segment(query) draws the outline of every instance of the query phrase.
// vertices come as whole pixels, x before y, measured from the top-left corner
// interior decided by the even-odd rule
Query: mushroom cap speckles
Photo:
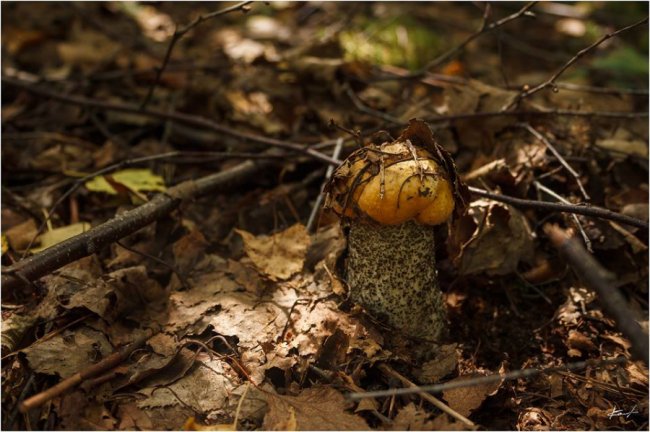
[[[385,143],[380,146],[367,146],[356,151],[336,170],[327,188],[328,195],[326,205],[340,216],[352,219],[365,217],[385,225],[396,225],[411,220],[424,224],[433,225],[445,222],[450,217],[454,207],[454,197],[448,175],[428,150],[413,146],[408,140],[404,142]]]

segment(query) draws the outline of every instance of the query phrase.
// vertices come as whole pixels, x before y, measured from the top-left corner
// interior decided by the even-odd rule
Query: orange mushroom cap
[[[422,224],[433,225],[442,223],[449,219],[455,207],[454,193],[448,175],[435,158],[428,150],[414,146],[409,139],[375,146],[368,146],[356,151],[336,170],[328,187],[328,200],[326,205],[340,216],[353,219],[365,217],[384,225],[395,225],[414,220]]]

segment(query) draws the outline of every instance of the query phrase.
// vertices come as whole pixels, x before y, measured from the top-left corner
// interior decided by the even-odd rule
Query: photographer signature
[[[613,417],[624,416],[625,416],[627,420],[633,414],[638,413],[640,412],[636,410],[637,406],[635,404],[632,409],[628,412],[624,412],[624,410],[620,409],[613,409],[611,413],[608,414],[608,419],[612,419]]]

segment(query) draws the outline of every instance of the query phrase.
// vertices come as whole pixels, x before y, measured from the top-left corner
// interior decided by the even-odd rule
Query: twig
[[[335,161],[330,157],[301,144],[240,132],[236,130],[212,121],[206,118],[178,112],[171,112],[154,109],[141,110],[137,105],[122,103],[111,103],[89,98],[69,95],[37,87],[31,83],[20,79],[15,79],[2,75],[2,82],[14,86],[22,88],[33,94],[53,99],[65,103],[104,110],[138,114],[149,117],[174,121],[192,126],[206,129],[225,134],[244,141],[254,142],[305,154],[327,163],[338,165],[341,161]]]
[[[166,192],[157,194],[148,202],[134,209],[119,215],[108,221],[81,234],[68,239],[30,257],[18,262],[7,268],[2,268],[2,283],[3,289],[14,289],[45,275],[67,264],[100,251],[104,247],[136,231],[179,207],[183,200],[190,199],[206,193],[230,183],[238,181],[248,177],[271,163],[267,161],[256,161],[248,160],[225,171],[194,180],[186,181],[171,188]]]
[[[492,193],[482,189],[470,186],[468,189],[472,194],[483,197],[510,204],[516,207],[524,208],[528,208],[578,214],[610,220],[636,227],[644,229],[648,229],[648,222],[612,211],[607,209],[590,205],[577,205],[529,200],[496,193]]]
[[[110,355],[99,362],[86,368],[67,378],[50,388],[29,398],[20,404],[20,411],[24,413],[33,408],[37,407],[50,400],[56,397],[86,380],[95,376],[116,366],[129,357],[132,352],[138,348],[144,345],[147,340],[152,337],[154,332],[150,330],[135,341]]]
[[[554,191],[540,183],[539,181],[534,181],[534,185],[538,191],[541,191],[553,197],[562,203],[571,205],[571,203],[563,197],[556,193]],[[589,252],[593,252],[591,242],[576,214],[571,214],[572,217],[578,229]]]
[[[649,21],[647,16],[646,18],[618,30],[612,33],[608,33],[603,36],[597,41],[585,48],[581,50],[576,54],[551,76],[545,81],[530,89],[526,89],[518,94],[511,102],[502,108],[504,112],[516,105],[522,100],[544,89],[552,88],[555,93],[557,89],[555,82],[565,71],[581,58],[597,47],[605,41],[621,33],[639,26]]]
[[[423,399],[429,402],[437,408],[463,423],[471,428],[475,428],[476,424],[441,401],[430,394],[425,392],[420,392],[418,395]],[[406,386],[410,388],[417,388],[417,385],[405,377],[400,374],[388,365],[382,363],[377,366],[383,372],[399,380]]]
[[[567,162],[563,157],[551,143],[548,139],[527,123],[525,123],[521,126],[523,127],[545,145],[558,160],[563,167],[568,171],[575,180],[585,200],[590,200],[590,198],[583,186],[579,175]]]
[[[325,177],[321,186],[320,191],[321,191],[318,196],[310,214],[306,227],[307,232],[313,232],[316,219],[316,216],[319,212],[324,195],[322,191],[323,191],[324,186],[329,180],[334,170],[334,166],[330,165],[327,169]],[[332,155],[333,159],[338,159],[342,149],[343,145],[343,138],[338,138],[337,143]]]
[[[459,53],[471,42],[482,35],[489,32],[525,15],[530,15],[529,10],[538,2],[529,2],[518,11],[506,17],[487,25],[487,21],[489,10],[489,3],[485,11],[481,26],[478,30],[467,38],[459,45],[449,50],[435,59],[426,64],[426,65],[412,76],[421,76],[431,69],[439,66],[455,56]]]
[[[459,388],[481,385],[502,381],[509,381],[523,378],[527,378],[542,374],[547,374],[564,371],[582,369],[589,366],[597,367],[615,364],[624,364],[627,360],[623,357],[610,360],[596,360],[592,359],[573,363],[569,363],[563,366],[540,369],[531,368],[514,371],[502,374],[499,373],[480,377],[469,378],[461,380],[457,379],[451,382],[440,384],[397,389],[392,389],[349,394],[348,398],[352,400],[357,400],[368,398],[395,396],[419,393],[423,392],[432,393],[438,393],[448,390]]]
[[[141,104],[140,108],[144,110],[151,99],[155,90],[159,83],[162,75],[171,57],[171,54],[177,42],[187,33],[201,23],[209,19],[229,13],[234,11],[241,10],[244,12],[248,11],[247,6],[253,1],[245,1],[225,8],[218,11],[212,12],[198,17],[189,24],[181,28],[177,27],[171,39],[161,66],[159,67],[154,81],[150,87],[148,92]]]
[[[582,85],[570,83],[560,82],[556,82],[555,86],[560,89],[564,89],[568,90],[601,94],[611,94],[618,95],[625,94],[641,96],[646,96],[650,93],[648,89],[622,88],[599,87],[595,86]]]
[[[556,226],[548,224],[543,228],[555,247],[563,253],[580,278],[584,281],[585,285],[597,293],[605,310],[613,316],[619,329],[632,343],[631,350],[634,357],[644,361],[648,366],[649,354],[648,336],[630,313],[630,308],[626,300],[618,290],[615,276],[604,268],[600,264],[574,237],[569,236],[567,232]]]

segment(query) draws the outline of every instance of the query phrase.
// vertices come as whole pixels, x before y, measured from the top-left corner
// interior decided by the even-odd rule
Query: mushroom
[[[412,119],[407,129],[396,140],[378,145],[370,144],[355,151],[337,168],[326,187],[326,207],[334,211],[348,228],[348,254],[346,264],[346,277],[352,301],[362,306],[371,316],[384,322],[408,337],[439,343],[446,333],[446,311],[435,265],[433,226],[446,222],[452,214],[463,212],[466,192],[457,179],[455,166],[449,154],[436,143],[428,124]]]

